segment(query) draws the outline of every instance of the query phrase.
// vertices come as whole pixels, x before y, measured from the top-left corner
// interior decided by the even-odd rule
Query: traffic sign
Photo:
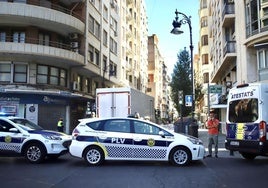
[[[192,98],[192,95],[185,95],[185,106],[192,106],[192,100],[193,102]]]
[[[210,85],[210,93],[217,93],[221,94],[222,92],[222,86],[220,85]]]

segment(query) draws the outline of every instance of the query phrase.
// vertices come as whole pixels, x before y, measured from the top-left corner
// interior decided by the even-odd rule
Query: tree
[[[177,56],[178,59],[174,67],[172,75],[171,84],[170,82],[171,90],[171,97],[174,103],[175,107],[179,113],[180,114],[182,114],[182,116],[188,116],[191,112],[191,107],[186,107],[185,104],[185,97],[183,97],[183,101],[182,112],[180,112],[180,105],[178,99],[178,94],[180,90],[182,90],[184,95],[191,95],[192,93],[191,69],[191,60],[188,50],[187,52],[185,47],[184,50],[180,51]]]

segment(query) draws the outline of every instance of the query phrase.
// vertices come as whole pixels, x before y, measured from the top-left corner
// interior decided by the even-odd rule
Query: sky
[[[186,50],[190,51],[189,47],[190,45],[190,37],[189,26],[187,23],[182,25],[181,29],[184,33],[179,35],[175,35],[170,33],[173,28],[172,23],[176,16],[175,11],[176,9],[180,12],[184,13],[187,17],[191,16],[191,21],[194,51],[194,55],[198,53],[199,27],[199,12],[198,14],[199,6],[199,0],[145,0],[147,16],[148,18],[148,35],[150,36],[156,34],[159,41],[158,46],[160,50],[160,53],[164,60],[168,68],[168,73],[172,74],[174,66],[177,60],[177,54],[186,47]],[[179,20],[182,19],[182,15],[179,14]]]

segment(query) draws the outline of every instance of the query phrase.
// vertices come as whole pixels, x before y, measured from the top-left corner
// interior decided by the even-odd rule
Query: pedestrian
[[[63,124],[63,120],[64,119],[60,118],[57,124],[57,128],[59,132],[63,132],[64,125]]]
[[[215,113],[210,111],[209,118],[206,124],[206,128],[208,129],[208,149],[209,155],[208,153],[207,157],[212,157],[212,146],[214,143],[215,147],[215,157],[218,158],[218,142],[219,126],[219,120],[215,117]]]

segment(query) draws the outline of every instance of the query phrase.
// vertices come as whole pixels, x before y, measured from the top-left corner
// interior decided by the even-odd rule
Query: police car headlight
[[[187,139],[193,143],[193,144],[202,145],[203,145],[203,144],[202,140],[194,138],[188,137]]]
[[[45,138],[51,140],[62,140],[61,137],[53,135],[41,135]]]

